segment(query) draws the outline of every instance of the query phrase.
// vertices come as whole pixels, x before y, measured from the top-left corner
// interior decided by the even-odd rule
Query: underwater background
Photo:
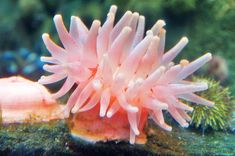
[[[1,62],[0,73],[1,77],[13,75],[17,74],[21,74],[35,80],[42,74],[42,64],[38,57],[48,53],[42,41],[41,36],[44,32],[48,32],[58,42],[57,34],[53,24],[53,16],[58,13],[62,15],[68,27],[71,15],[79,16],[84,21],[87,26],[90,26],[93,19],[100,19],[104,22],[108,9],[111,4],[116,4],[119,8],[117,19],[127,10],[137,11],[146,17],[146,29],[148,29],[159,19],[164,19],[167,23],[166,27],[167,33],[166,50],[177,42],[180,36],[187,36],[190,42],[177,59],[185,58],[192,59],[210,51],[216,57],[211,64],[211,68],[207,68],[201,71],[207,74],[206,77],[212,77],[220,81],[225,85],[230,87],[232,93],[235,93],[235,65],[234,61],[235,57],[235,21],[235,0],[206,0],[202,1],[198,0],[118,0],[62,0],[58,1],[54,0],[0,0],[0,17],[1,21],[0,28],[0,58]]]
[[[187,36],[189,39],[189,44],[184,48],[182,53],[177,57],[176,61],[186,58],[192,60],[207,52],[211,52],[214,56],[211,62],[206,65],[195,74],[199,78],[193,78],[200,81],[201,77],[206,78],[211,84],[212,88],[205,97],[211,97],[208,99],[217,100],[223,105],[218,108],[218,112],[223,114],[219,122],[204,124],[206,121],[200,119],[204,116],[195,116],[195,121],[188,130],[179,128],[171,133],[171,137],[169,142],[163,142],[168,136],[163,132],[158,129],[156,130],[162,137],[150,136],[156,140],[149,143],[145,149],[134,149],[128,146],[132,152],[136,150],[141,152],[136,154],[144,155],[148,154],[147,148],[157,148],[158,154],[165,153],[165,154],[180,155],[183,153],[195,154],[228,155],[235,155],[235,116],[233,95],[235,97],[235,0],[127,0],[22,0],[0,0],[0,77],[8,77],[14,75],[21,75],[32,80],[38,80],[44,73],[42,68],[43,64],[40,60],[40,56],[48,54],[41,37],[44,32],[48,32],[55,41],[59,44],[59,40],[52,19],[55,14],[62,14],[65,23],[68,27],[71,15],[79,16],[84,22],[89,27],[94,19],[101,19],[103,24],[110,5],[115,4],[118,6],[117,19],[127,10],[136,11],[146,17],[146,29],[148,29],[159,19],[164,19],[167,23],[166,28],[167,32],[166,37],[166,49],[170,48],[179,40],[181,36]],[[50,150],[58,151],[58,154],[65,153],[71,155],[77,150],[67,149],[67,146],[74,146],[69,139],[68,130],[63,126],[65,125],[62,121],[51,125],[36,125],[39,127],[25,128],[22,124],[19,128],[9,127],[0,128],[0,151],[13,154],[19,154],[19,148],[23,154],[28,148],[33,149],[38,148],[42,151],[32,151],[28,155],[36,152],[40,153],[44,150],[49,146],[47,155],[51,155]],[[201,112],[208,113],[203,108],[194,108],[199,115]],[[103,152],[107,145],[98,145],[99,152]],[[124,156],[127,152],[127,148],[122,145],[117,149],[124,151]],[[14,144],[14,142],[9,142],[13,138],[18,142],[24,142],[24,144]],[[59,86],[51,85],[49,89],[53,90]],[[40,130],[41,136],[37,136],[36,128]],[[40,141],[40,137],[45,139],[45,145]],[[25,149],[25,144],[33,145]],[[49,130],[51,126],[55,126],[53,131]],[[83,145],[83,150],[86,151],[87,146]],[[153,146],[152,144],[162,145],[159,147]],[[26,133],[31,132],[30,138]],[[66,139],[67,145],[62,144]],[[168,152],[166,151],[175,151],[175,153]],[[20,131],[15,132],[16,128]],[[54,141],[53,145],[49,144]],[[80,151],[81,155],[85,154]],[[89,147],[93,149],[97,147]]]

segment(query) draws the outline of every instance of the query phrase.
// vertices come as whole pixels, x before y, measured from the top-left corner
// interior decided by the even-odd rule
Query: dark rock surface
[[[148,141],[146,145],[131,145],[127,142],[112,142],[91,144],[80,140],[75,140],[70,136],[66,121],[54,121],[49,123],[19,124],[1,126],[0,133],[0,155],[20,155],[24,156],[41,155],[69,155],[73,156],[78,155],[87,156],[102,155],[123,156],[127,155],[129,156],[133,155],[137,156],[148,155],[216,155],[234,155],[235,139],[235,134],[231,133],[219,132],[208,133],[203,136],[200,132],[194,131],[191,129],[184,129],[174,125],[172,132],[166,132],[158,128],[150,122],[148,128],[146,128],[148,136]]]

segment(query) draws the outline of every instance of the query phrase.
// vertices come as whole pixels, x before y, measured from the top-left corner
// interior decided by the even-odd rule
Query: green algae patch
[[[177,133],[176,135],[181,138],[182,142],[182,147],[184,147],[188,154],[189,155],[222,155],[231,156],[235,155],[234,146],[235,148],[235,133],[219,131],[216,131],[212,133],[207,133],[203,135],[202,133],[198,133],[198,131],[195,131],[187,129],[183,129],[179,131],[181,132],[175,132]]]
[[[43,154],[47,155],[66,154],[70,154],[72,153],[67,145],[69,140],[68,141],[69,131],[65,121],[52,121],[54,122],[46,123],[21,124],[2,125],[0,131],[0,153],[2,154],[19,155],[17,154],[26,155],[39,155]]]

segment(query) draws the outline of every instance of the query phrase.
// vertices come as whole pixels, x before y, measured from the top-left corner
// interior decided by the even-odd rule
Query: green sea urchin
[[[215,102],[215,103],[214,107],[210,107],[210,108],[207,106],[191,104],[194,109],[194,110],[192,114],[192,118],[191,125],[195,126],[197,128],[208,129],[210,128],[214,130],[225,130],[229,125],[231,121],[232,115],[232,113],[235,107],[235,104],[228,87],[224,87],[220,85],[220,83],[212,79],[196,77],[193,77],[193,81],[197,82],[205,82],[209,85],[207,92],[202,92],[197,94],[202,97],[210,100]]]

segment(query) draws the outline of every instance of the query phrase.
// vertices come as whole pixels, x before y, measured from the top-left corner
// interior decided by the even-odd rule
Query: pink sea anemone
[[[129,122],[130,131],[129,135],[130,143],[135,143],[135,137],[140,134],[141,125],[147,120],[141,120],[145,112],[161,127],[166,130],[171,131],[172,128],[164,122],[163,114],[163,110],[167,110],[176,121],[183,127],[187,127],[190,119],[186,112],[194,110],[191,107],[178,100],[179,98],[203,105],[213,106],[213,102],[207,100],[197,96],[194,92],[202,91],[208,88],[207,84],[203,82],[196,83],[183,80],[210,60],[212,56],[208,53],[195,60],[190,63],[186,60],[182,60],[179,64],[174,65],[172,61],[184,47],[188,43],[188,39],[184,37],[171,49],[164,53],[166,31],[163,27],[166,23],[162,20],[158,20],[154,26],[144,34],[145,30],[145,18],[135,12],[127,11],[115,25],[114,22],[117,6],[111,6],[105,22],[101,27],[101,21],[95,20],[89,30],[78,17],[71,16],[70,30],[68,32],[63,23],[61,15],[55,15],[54,20],[57,31],[63,47],[56,45],[50,38],[48,34],[43,34],[42,38],[52,57],[42,57],[41,60],[50,64],[44,65],[44,70],[54,74],[47,76],[42,76],[39,82],[43,84],[48,84],[56,82],[66,78],[65,82],[61,89],[53,95],[56,98],[62,97],[76,84],[76,88],[68,100],[65,111],[67,118],[71,112],[80,114],[79,113],[92,110],[99,105],[99,118],[111,118],[120,111],[124,111],[127,117],[125,122]]]
[[[48,121],[54,119],[60,119],[64,117],[60,112],[64,109],[63,105],[58,105],[46,88],[40,84],[26,79],[18,76],[17,77],[13,77],[0,79],[0,96],[1,94],[0,103],[1,117],[3,123],[29,122],[36,121]]]

